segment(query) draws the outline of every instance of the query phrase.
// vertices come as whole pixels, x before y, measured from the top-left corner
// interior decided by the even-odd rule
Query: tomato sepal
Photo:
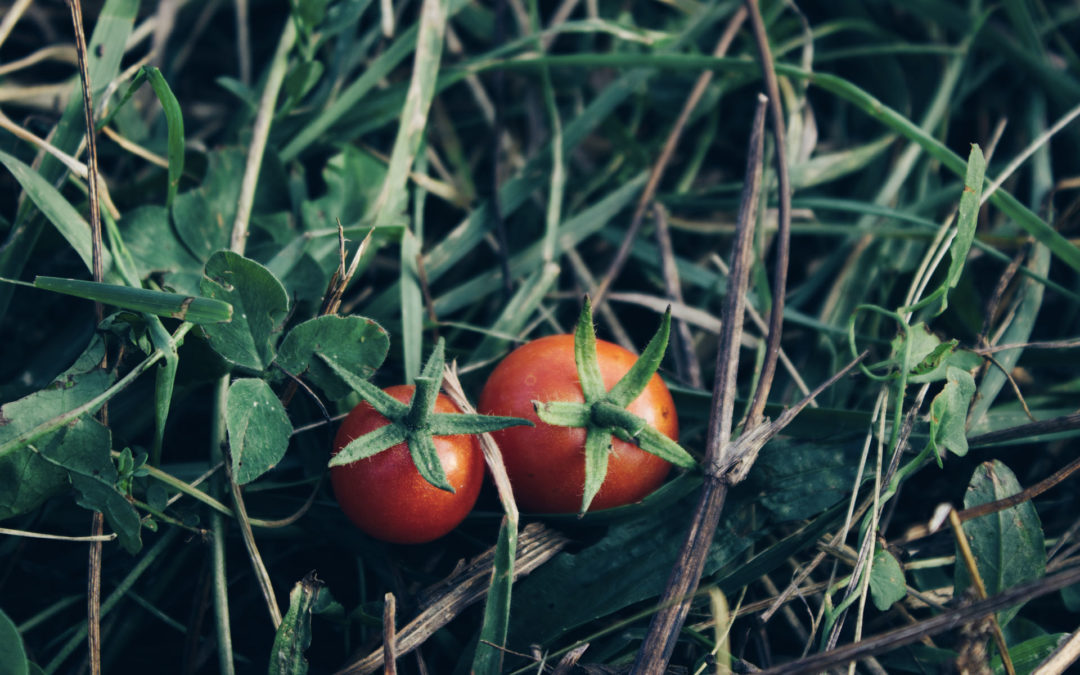
[[[637,360],[630,369],[602,398],[621,408],[625,408],[642,393],[653,375],[658,370],[663,358],[670,335],[671,311],[669,306],[662,319],[661,325]]]
[[[578,515],[583,515],[588,509],[601,487],[607,474],[609,459],[612,447],[612,442],[610,429],[593,426],[588,428],[585,445],[585,478],[582,505]]]
[[[439,338],[430,355],[421,370],[420,377],[432,379],[441,383],[443,370],[445,363],[445,339]]]
[[[406,440],[408,436],[407,432],[399,425],[391,424],[370,432],[351,441],[339,452],[331,457],[328,466],[332,467],[345,465],[371,457],[393,446]]]
[[[431,433],[426,431],[412,433],[407,436],[407,445],[414,464],[422,477],[430,484],[442,490],[452,493],[456,492],[450,483],[438,455],[437,450]]]
[[[404,442],[419,473],[429,484],[451,493],[455,492],[440,461],[433,436],[448,436],[483,433],[520,425],[534,425],[530,420],[520,418],[433,412],[439,395],[445,359],[445,342],[440,338],[415,381],[415,388],[408,405],[402,403],[371,383],[358,377],[322,353],[318,356],[376,411],[388,420],[388,424],[352,440],[328,460],[328,465],[332,467],[345,465],[371,457]]]
[[[678,444],[626,409],[645,389],[659,368],[670,337],[671,309],[667,309],[659,327],[640,356],[609,391],[605,389],[601,374],[590,299],[586,295],[574,335],[574,355],[577,372],[585,403],[557,401],[544,402],[534,401],[534,408],[541,421],[554,426],[586,427],[585,474],[581,513],[585,512],[606,478],[608,458],[612,447],[612,434],[635,444],[643,450],[684,468],[694,467],[697,463],[693,456]]]
[[[534,409],[539,419],[545,423],[553,426],[572,427],[588,427],[590,420],[590,409],[587,405],[575,402],[559,401],[551,401],[547,402],[533,401]]]
[[[604,386],[597,354],[596,339],[589,296],[585,296],[582,310],[575,330],[574,345],[575,362],[585,400],[587,404],[591,403],[604,397],[607,393]]]
[[[470,414],[462,414],[434,413],[429,419],[429,428],[432,435],[439,436],[485,433],[502,429],[513,426],[535,426],[532,421],[524,418]]]
[[[409,406],[400,402],[387,394],[383,390],[364,379],[359,377],[341,365],[334,359],[323,353],[316,354],[327,364],[335,374],[339,376],[352,390],[356,392],[378,412],[393,422],[401,420],[409,412]]]
[[[697,460],[679,444],[646,423],[641,429],[638,435],[634,436],[632,441],[642,449],[671,463],[682,468],[689,469],[697,466]]]
[[[603,399],[590,406],[576,402],[558,401],[543,402],[534,401],[534,408],[540,420],[553,426],[595,428],[601,429],[637,446],[646,451],[682,468],[694,468],[697,464],[696,459],[680,445],[648,424],[646,420]]]

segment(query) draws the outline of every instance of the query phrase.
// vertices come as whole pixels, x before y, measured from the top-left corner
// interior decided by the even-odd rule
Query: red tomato
[[[510,353],[492,372],[481,394],[478,409],[483,414],[523,417],[534,422],[536,427],[516,426],[493,432],[504,459],[517,503],[525,510],[555,513],[567,513],[580,511],[584,489],[584,457],[585,429],[552,426],[538,420],[532,401],[585,401],[574,361],[574,335],[554,335],[529,342]],[[639,501],[661,485],[670,468],[670,463],[614,436],[606,477],[589,510],[610,508]],[[678,424],[674,403],[668,389],[659,376],[654,375],[642,394],[626,408],[677,442]],[[609,390],[630,368],[637,358],[631,352],[609,342],[597,340],[598,361],[605,388]]]
[[[472,508],[480,491],[484,475],[484,461],[478,440],[473,434],[434,437],[439,458],[455,493],[444,491],[428,483],[419,473],[404,442],[371,457],[347,465],[331,467],[331,480],[335,496],[343,511],[361,530],[374,537],[393,543],[421,543],[431,541],[448,533],[462,521]],[[352,440],[387,424],[388,420],[363,401],[353,409],[343,421],[334,440],[334,455]],[[409,403],[414,389],[412,385],[389,386],[384,391],[403,403]],[[433,412],[440,413],[461,413],[446,395],[439,394]]]

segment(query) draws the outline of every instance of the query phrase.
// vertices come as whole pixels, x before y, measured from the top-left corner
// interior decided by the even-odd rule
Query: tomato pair
[[[505,421],[500,426],[488,425],[500,449],[518,505],[529,511],[560,513],[610,508],[638,501],[660,486],[670,469],[670,462],[692,467],[693,459],[677,445],[678,423],[672,395],[655,371],[667,342],[669,316],[640,359],[618,345],[594,339],[591,312],[587,303],[575,335],[556,335],[537,339],[514,350],[492,371],[481,394],[477,410],[489,419]],[[437,538],[455,528],[473,507],[483,478],[484,464],[476,433],[434,436],[434,446],[453,492],[438,488],[420,475],[414,462],[417,453],[403,442],[357,461],[332,467],[331,476],[335,495],[346,514],[364,531],[383,540],[401,543],[419,543]],[[345,419],[334,441],[335,454],[360,437],[390,423],[368,403],[360,403]],[[403,404],[414,394],[412,386],[397,386],[384,391]],[[452,402],[440,393],[435,404],[435,412],[459,412]]]

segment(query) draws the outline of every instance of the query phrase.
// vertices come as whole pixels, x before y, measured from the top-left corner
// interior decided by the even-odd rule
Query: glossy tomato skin
[[[413,544],[431,541],[448,533],[462,521],[472,508],[480,491],[484,475],[484,459],[475,435],[435,436],[434,441],[441,462],[455,493],[446,492],[428,483],[415,467],[406,444],[401,443],[371,457],[347,465],[331,467],[331,481],[335,496],[342,509],[354,524],[369,535],[388,542]],[[334,455],[353,439],[387,424],[388,420],[363,401],[353,409],[343,421],[334,440]],[[403,403],[409,403],[415,388],[410,385],[389,386],[384,391]],[[459,409],[441,393],[436,400],[434,413],[460,413]]]
[[[511,352],[492,372],[480,396],[478,411],[485,414],[521,417],[534,421],[535,427],[517,426],[493,432],[502,454],[518,505],[525,510],[552,513],[572,513],[580,510],[584,488],[584,457],[585,429],[552,426],[538,420],[532,401],[585,401],[574,361],[574,335],[554,335],[532,341]],[[669,472],[670,464],[630,443],[614,438],[605,481],[590,506],[589,511],[615,507],[639,501],[658,487]],[[671,394],[659,376],[655,374],[641,395],[627,408],[673,440],[678,439],[678,422]],[[597,355],[605,388],[609,390],[630,368],[637,359],[632,353],[613,343],[597,340]]]

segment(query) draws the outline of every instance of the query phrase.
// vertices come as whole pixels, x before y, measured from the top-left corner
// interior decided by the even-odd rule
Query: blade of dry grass
[[[1018,585],[992,597],[950,610],[926,620],[867,638],[859,642],[821,653],[787,664],[760,671],[762,675],[795,675],[825,672],[829,669],[871,656],[885,653],[920,640],[924,637],[938,635],[1014,605],[1044,596],[1080,582],[1080,567],[1075,567],[1043,578],[1039,580]]]

